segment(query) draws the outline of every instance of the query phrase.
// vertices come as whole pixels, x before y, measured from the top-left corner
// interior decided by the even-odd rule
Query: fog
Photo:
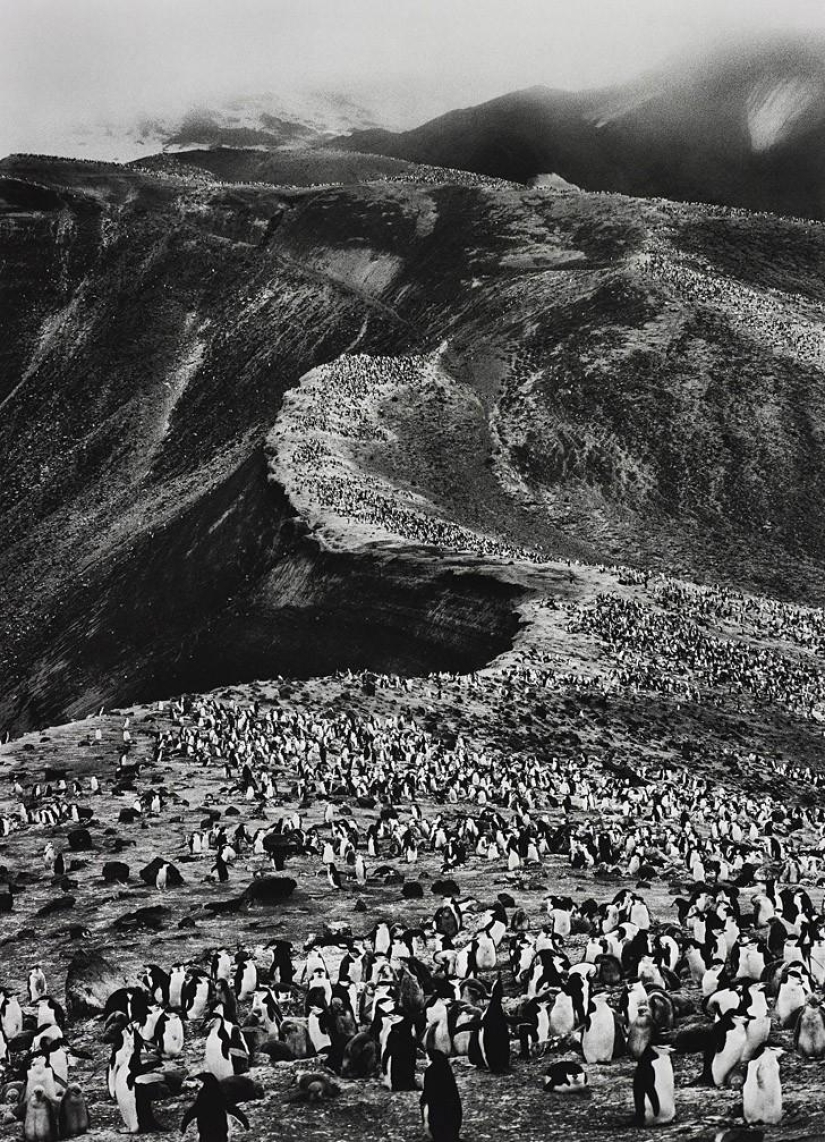
[[[452,107],[474,103],[516,88],[540,83],[571,89],[606,85],[630,78],[701,45],[769,32],[825,32],[825,2],[819,0],[551,0],[0,0],[3,35],[0,50],[0,155],[13,150],[60,150],[63,139],[79,124],[134,121],[142,116],[171,115],[233,95],[272,91],[283,95],[317,87],[347,92],[370,105],[388,126],[410,126]]]

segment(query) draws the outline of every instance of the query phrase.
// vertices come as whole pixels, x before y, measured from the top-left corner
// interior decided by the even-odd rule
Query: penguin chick
[[[340,1093],[340,1087],[330,1076],[322,1072],[303,1072],[296,1077],[296,1089],[288,1092],[283,1101],[293,1102],[303,1101],[312,1103],[335,1097]]]

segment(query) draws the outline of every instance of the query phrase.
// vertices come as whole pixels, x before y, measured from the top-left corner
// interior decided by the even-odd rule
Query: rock
[[[69,848],[73,851],[86,851],[94,848],[94,843],[88,829],[84,828],[78,828],[70,831],[67,835],[67,841]]]
[[[124,984],[123,978],[114,966],[99,952],[93,949],[77,951],[69,963],[65,987],[65,996],[67,1015],[72,1019],[78,1019],[90,1015],[96,1015],[103,1012],[109,995]]]
[[[40,916],[47,916],[55,913],[69,910],[74,907],[76,900],[73,895],[68,894],[63,896],[52,899],[38,909],[35,915]]]
[[[159,930],[163,928],[167,916],[171,915],[171,911],[168,907],[160,905],[142,907],[124,914],[115,920],[112,927],[120,931],[136,931],[140,929]]]
[[[248,885],[243,894],[244,901],[251,905],[276,906],[290,897],[297,886],[297,882],[293,878],[268,876],[253,881]]]
[[[128,865],[123,862],[117,861],[108,861],[103,864],[102,875],[103,880],[108,883],[124,883],[128,881],[130,876],[130,870]]]
[[[172,864],[159,857],[155,857],[148,865],[141,869],[139,874],[144,883],[153,887],[155,886],[158,871],[163,865],[167,865],[167,874],[166,887],[174,887],[183,884],[183,878],[177,868]]]

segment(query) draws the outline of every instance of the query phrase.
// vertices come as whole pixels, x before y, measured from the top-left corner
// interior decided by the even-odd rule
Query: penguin
[[[489,1002],[480,1020],[480,1024],[471,1035],[468,1054],[469,1061],[475,1066],[496,1073],[504,1073],[510,1069],[510,1043],[509,1028],[502,1006],[503,985],[500,975],[494,984]]]
[[[7,1040],[15,1039],[23,1031],[23,1013],[18,998],[0,989],[0,1027]]]
[[[238,957],[234,980],[235,992],[239,1001],[243,1000],[254,994],[258,984],[258,975],[257,968],[251,956],[243,955]]]
[[[585,1068],[576,1061],[563,1061],[552,1064],[544,1073],[543,1084],[545,1091],[557,1094],[579,1094],[587,1092],[589,1080]]]
[[[364,1078],[368,1077],[374,1073],[378,1066],[378,1046],[374,1037],[367,1032],[359,1032],[350,1039],[344,1048],[340,1071],[342,1077],[347,1079]]]
[[[799,1012],[794,1030],[794,1046],[799,1055],[805,1058],[825,1058],[825,1017],[818,997],[810,994],[805,1005]]]
[[[395,1091],[416,1089],[415,1074],[417,1049],[411,1026],[407,1019],[401,1018],[390,1027],[381,1057],[381,1064],[384,1085],[389,1090]]]
[[[36,1004],[39,999],[47,995],[47,985],[45,976],[40,965],[36,963],[31,970],[28,979],[29,1002],[32,1005]]]
[[[52,1100],[48,1098],[42,1086],[34,1087],[26,1101],[26,1106],[24,1124],[24,1142],[56,1142],[57,1136],[57,1125],[55,1109]]]
[[[784,1052],[781,1048],[765,1046],[759,1055],[750,1061],[742,1090],[743,1100],[743,1114],[746,1124],[751,1125],[757,1123],[768,1125],[778,1124],[782,1118],[782,1095],[780,1073],[778,1060]]]
[[[186,979],[186,971],[184,965],[177,963],[172,966],[169,976],[168,987],[168,996],[167,1000],[168,1006],[174,1009],[179,1009],[182,1004],[182,991],[184,983]]]
[[[461,1099],[451,1065],[446,1055],[436,1050],[430,1054],[430,1063],[424,1073],[422,1094],[420,1102],[422,1125],[434,1142],[458,1142],[461,1129],[463,1113]]]
[[[342,890],[343,884],[340,872],[336,869],[335,864],[330,862],[327,867],[327,880],[331,888],[332,888],[338,891]]]
[[[624,1036],[618,1015],[608,1005],[606,994],[599,994],[594,997],[583,1027],[581,1041],[583,1055],[586,1063],[607,1063],[624,1053],[625,1045]]]
[[[184,1029],[182,1020],[179,1014],[175,1012],[164,1012],[160,1017],[156,1025],[154,1038],[164,1058],[170,1059],[179,1058],[183,1051],[184,1039]]]
[[[323,1005],[311,1004],[307,1013],[307,1030],[314,1054],[319,1055],[327,1053],[332,1046],[332,1039],[329,1033],[331,1023],[328,1009]]]
[[[283,1100],[287,1102],[294,1102],[303,1101],[313,1103],[336,1097],[340,1092],[340,1087],[329,1075],[322,1072],[304,1072],[296,1076],[295,1083],[295,1089],[287,1093]]]
[[[275,993],[270,987],[256,989],[253,996],[251,1011],[251,1018],[269,1033],[278,1034],[283,1017],[281,1008],[276,998]]]
[[[57,1103],[59,1097],[57,1080],[46,1053],[33,1055],[30,1061],[27,1073],[24,1100],[28,1101],[33,1091],[37,1088],[41,1088],[49,1102]]]
[[[129,1047],[129,1056],[126,1062],[118,1068],[114,1078],[115,1096],[127,1133],[153,1132],[162,1129],[154,1116],[152,1105],[153,1085],[163,1082],[163,1075],[152,1071],[152,1065],[142,1063],[140,1037],[135,1031],[128,1035]]]
[[[639,1061],[654,1041],[657,1030],[648,1006],[640,1007],[636,1017],[628,1029],[627,1038],[627,1045],[628,1055]]]
[[[802,964],[790,968],[785,978],[779,986],[775,1006],[775,1015],[784,1029],[794,1026],[800,1012],[805,1006],[812,989]]]
[[[42,1028],[51,1025],[63,1026],[65,1022],[65,1013],[61,1005],[49,996],[42,996],[36,1001],[37,1015],[37,1024],[38,1028]]]
[[[60,1103],[58,1113],[59,1138],[63,1139],[76,1136],[87,1132],[89,1128],[89,1116],[83,1092],[78,1084],[72,1083],[67,1086]]]
[[[224,1018],[220,1013],[213,1019],[205,1044],[205,1070],[211,1072],[219,1080],[237,1074],[244,1073],[249,1068],[249,1050],[238,1027]]]
[[[208,1070],[195,1076],[203,1083],[193,1103],[186,1111],[181,1122],[180,1131],[183,1135],[194,1120],[197,1125],[199,1142],[227,1142],[229,1135],[229,1117],[236,1119],[246,1130],[250,1129],[250,1124],[244,1112],[235,1104],[229,1101],[217,1078]]]
[[[636,1125],[662,1125],[672,1122],[675,1116],[674,1079],[670,1047],[650,1045],[639,1059],[634,1073],[633,1086]]]
[[[207,1014],[213,990],[212,982],[205,974],[197,973],[188,976],[182,987],[181,996],[182,1011],[183,1017],[190,1021],[202,1019]]]
[[[714,1024],[706,1055],[705,1078],[718,1088],[726,1085],[733,1070],[740,1064],[747,1042],[746,1021],[744,1016],[727,1012]]]

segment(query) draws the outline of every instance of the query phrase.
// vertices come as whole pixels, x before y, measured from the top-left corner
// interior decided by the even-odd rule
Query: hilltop
[[[587,190],[705,202],[821,219],[825,216],[825,45],[817,41],[780,40],[737,44],[735,50],[721,49],[694,59],[672,61],[668,67],[616,88],[571,92],[541,86],[522,89],[475,106],[454,110],[412,129],[396,132],[383,129],[355,130],[337,144],[414,161],[453,166],[520,182],[551,172]]]

